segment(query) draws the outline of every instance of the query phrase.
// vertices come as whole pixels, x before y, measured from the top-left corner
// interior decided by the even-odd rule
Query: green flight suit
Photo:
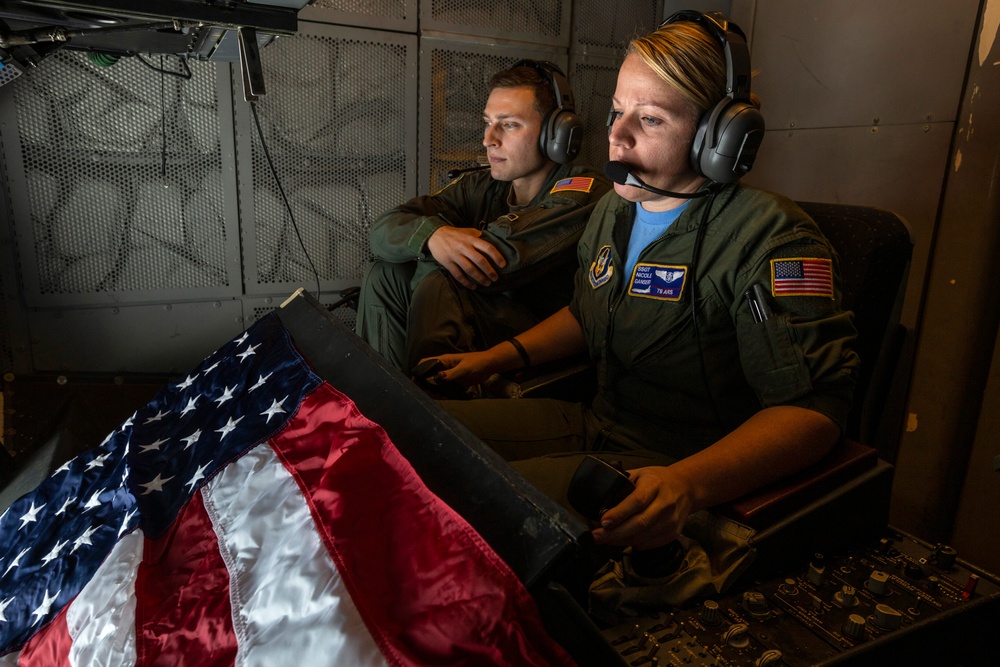
[[[859,363],[852,346],[856,336],[850,312],[841,311],[837,257],[813,221],[789,199],[731,184],[712,197],[692,200],[678,219],[640,254],[632,275],[621,275],[636,206],[611,193],[600,200],[578,246],[579,265],[570,310],[579,322],[598,373],[597,395],[590,407],[546,399],[442,401],[443,406],[501,454],[529,481],[568,508],[566,488],[585,452],[602,452],[628,469],[652,465],[669,465],[716,442],[762,408],[780,405],[799,406],[823,413],[844,429]],[[643,581],[628,573],[627,560],[612,561],[592,587],[593,608],[630,609],[640,600],[678,604],[695,596],[720,592],[730,585],[748,563],[748,529],[704,510],[691,516],[681,539],[687,551],[685,565],[663,582]],[[763,285],[770,316],[758,322],[744,294],[754,285]],[[692,287],[697,291],[697,323],[692,318]],[[696,259],[694,253],[700,226],[703,234]]]
[[[572,296],[576,244],[597,201],[611,188],[606,179],[588,167],[565,165],[554,167],[539,192],[526,207],[511,207],[508,203],[512,184],[492,179],[488,170],[466,173],[434,195],[418,197],[381,216],[371,229],[371,248],[377,260],[366,270],[358,310],[357,333],[398,368],[407,373],[420,358],[447,353],[484,349],[531,326],[566,304]],[[430,255],[426,241],[440,226],[476,227],[507,261],[496,284],[471,290],[458,284]]]

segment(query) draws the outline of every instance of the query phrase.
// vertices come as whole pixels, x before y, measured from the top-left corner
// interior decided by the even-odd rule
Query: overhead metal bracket
[[[257,38],[256,29],[249,27],[241,27],[237,29],[244,94],[244,99],[249,102],[257,101],[259,97],[266,94],[265,86]]]

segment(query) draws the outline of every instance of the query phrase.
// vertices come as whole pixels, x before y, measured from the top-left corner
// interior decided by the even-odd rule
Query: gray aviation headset
[[[583,124],[575,112],[574,97],[567,78],[557,66],[549,61],[521,60],[512,67],[530,67],[536,70],[548,83],[553,93],[557,106],[549,112],[543,120],[539,137],[539,147],[542,154],[547,158],[559,164],[567,164],[579,154],[583,136]]]
[[[717,183],[732,183],[748,173],[751,169],[764,136],[765,123],[761,112],[750,100],[751,79],[750,56],[745,35],[741,28],[720,12],[701,13],[693,10],[683,10],[668,17],[660,26],[682,21],[696,23],[717,39],[722,47],[726,63],[726,96],[711,110],[701,117],[691,148],[690,161],[697,173]]]
[[[683,10],[672,15],[662,22],[659,27],[676,22],[690,22],[698,24],[720,42],[726,62],[726,96],[700,118],[690,151],[690,163],[695,172],[713,182],[721,184],[733,183],[751,170],[764,135],[765,124],[762,114],[750,99],[750,56],[744,32],[720,12],[702,13],[691,10]],[[609,133],[615,119],[613,107],[607,121]]]

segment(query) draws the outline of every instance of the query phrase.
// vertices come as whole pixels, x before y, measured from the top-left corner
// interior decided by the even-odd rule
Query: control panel
[[[904,534],[891,531],[875,545],[839,555],[817,554],[799,570],[771,580],[750,582],[716,599],[706,599],[684,609],[665,609],[601,631],[626,666],[727,666],[879,664],[931,664],[1000,665],[1000,642],[989,634],[997,631],[1000,614],[1000,580],[961,561],[953,548],[941,545],[933,547]]]

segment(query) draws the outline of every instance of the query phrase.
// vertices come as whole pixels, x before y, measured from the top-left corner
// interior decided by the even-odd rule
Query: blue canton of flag
[[[301,400],[321,382],[298,357],[286,331],[272,313],[206,359],[193,373],[167,387],[107,437],[100,446],[63,465],[30,494],[14,502],[0,517],[0,654],[23,644],[32,634],[54,618],[83,588],[122,536],[140,526],[147,538],[154,538],[166,531],[190,497],[223,466],[282,429]]]

